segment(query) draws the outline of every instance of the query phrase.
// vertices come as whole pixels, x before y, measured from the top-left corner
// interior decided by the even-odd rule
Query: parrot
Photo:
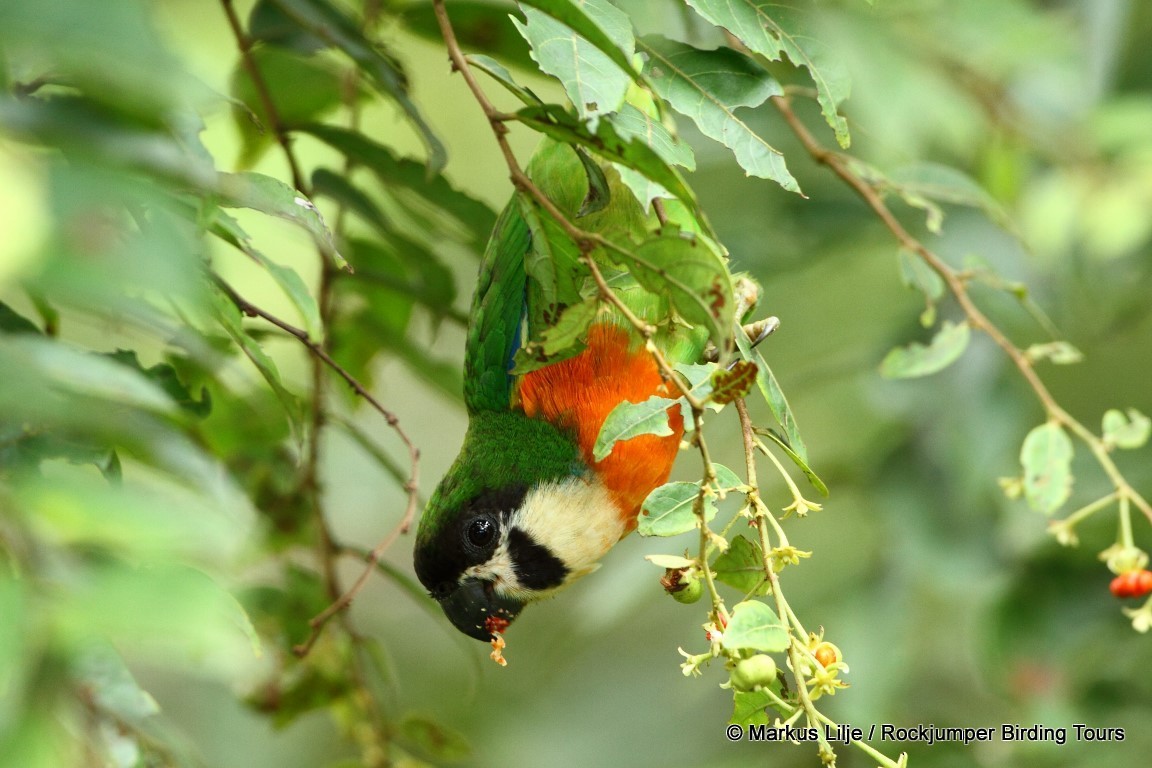
[[[678,398],[676,384],[666,380],[644,340],[619,309],[603,302],[582,335],[579,352],[518,374],[514,365],[557,317],[555,298],[532,274],[545,252],[537,219],[535,231],[522,200],[513,199],[499,217],[482,258],[470,316],[465,355],[464,396],[469,422],[460,452],[429,499],[417,528],[413,569],[455,628],[474,639],[493,642],[530,602],[538,601],[597,569],[600,558],[636,527],[647,494],[667,481],[685,430],[679,406],[668,408],[668,435],[643,434],[616,443],[611,453],[597,461],[593,448],[607,416],[621,402],[640,403],[653,396]],[[594,213],[584,210],[595,193],[587,163],[572,146],[546,138],[527,166],[528,177],[579,228],[619,242],[636,241],[671,226],[678,235],[705,238],[696,217],[675,199],[648,213],[611,165],[599,163],[608,196]],[[658,328],[651,341],[671,364],[700,362],[709,344],[709,331],[685,322],[669,310],[669,297],[646,289],[598,250],[593,255],[616,296],[640,319]],[[597,290],[590,276],[578,274],[578,253],[557,278],[578,281],[573,289],[592,302]]]

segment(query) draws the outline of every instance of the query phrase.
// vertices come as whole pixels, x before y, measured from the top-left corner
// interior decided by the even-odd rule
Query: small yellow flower
[[[1150,560],[1148,554],[1138,547],[1132,546],[1126,546],[1116,543],[1099,553],[1098,558],[1107,564],[1109,570],[1116,574],[1125,573],[1131,571],[1144,569]]]
[[[792,504],[784,508],[784,518],[787,518],[790,513],[795,512],[798,517],[805,517],[811,511],[822,511],[822,505],[818,503],[809,501],[799,496]]]
[[[1068,547],[1074,547],[1079,545],[1079,540],[1072,525],[1067,521],[1054,521],[1049,526],[1048,533],[1054,536],[1060,545]]]
[[[799,559],[811,557],[812,552],[799,550],[793,546],[789,545],[773,548],[769,553],[771,558],[773,570],[778,573],[783,570],[785,566],[798,564]]]
[[[1122,608],[1122,612],[1131,619],[1134,630],[1143,634],[1147,633],[1152,627],[1152,597],[1141,607],[1137,609]]]

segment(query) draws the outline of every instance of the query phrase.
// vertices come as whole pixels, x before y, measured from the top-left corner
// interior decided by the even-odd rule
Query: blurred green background
[[[198,230],[158,188],[256,159],[254,170],[289,181],[282,153],[259,146],[235,101],[237,50],[220,5],[201,0],[0,2],[0,56],[9,93],[0,104],[0,300],[66,342],[23,342],[6,333],[0,359],[0,533],[9,577],[0,593],[0,766],[103,765],[92,738],[131,757],[130,733],[99,713],[114,710],[165,749],[171,762],[243,768],[361,765],[356,702],[315,682],[303,694],[325,705],[288,719],[252,705],[277,675],[340,680],[350,661],[328,636],[305,663],[286,657],[287,642],[302,640],[312,598],[294,612],[283,602],[317,587],[312,576],[294,593],[285,563],[311,573],[310,528],[291,503],[301,495],[289,477],[302,445],[255,369],[226,345],[195,265],[204,258],[248,299],[297,325],[305,322],[266,271]],[[890,347],[924,339],[922,295],[903,286],[892,236],[834,176],[812,164],[770,107],[748,116],[783,152],[806,198],[742,174],[725,150],[678,123],[698,155],[691,181],[739,268],[765,285],[764,306],[783,326],[762,348],[792,403],[816,469],[832,490],[823,511],[785,523],[792,543],[814,555],[784,573],[784,586],[801,619],[843,649],[852,687],[823,702],[830,717],[853,725],[1066,726],[1069,743],[874,744],[891,757],[907,748],[914,766],[1145,766],[1152,751],[1152,649],[1107,593],[1110,574],[1094,556],[1115,537],[1115,516],[1104,513],[1081,528],[1081,547],[1064,550],[1046,532],[1046,519],[1000,493],[996,478],[1019,473],[1019,443],[1044,414],[1014,369],[985,338],[977,338],[958,364],[926,380],[882,381],[876,367]],[[929,162],[965,171],[991,195],[985,207],[947,205],[941,234],[926,232],[923,211],[897,205],[902,219],[954,265],[982,265],[1030,294],[1085,362],[1040,368],[1058,401],[1091,427],[1108,407],[1152,409],[1152,4],[1119,0],[841,1],[817,5],[812,31],[851,72],[851,153],[894,175]],[[466,765],[814,766],[813,747],[730,743],[723,734],[732,706],[719,669],[685,680],[676,648],[702,649],[704,610],[667,600],[644,554],[669,550],[669,543],[630,538],[611,552],[600,571],[518,620],[501,669],[394,579],[374,578],[352,606],[353,621],[380,656],[370,685],[406,759]],[[464,336],[459,322],[393,291],[338,293],[346,325],[334,338],[419,445],[424,494],[453,459],[467,421],[457,391]],[[498,211],[512,187],[482,115],[430,31],[427,5],[384,3],[381,39],[409,74],[412,98],[448,149],[450,183]],[[344,429],[326,430],[320,457],[324,507],[337,541],[369,549],[395,525],[405,505],[402,487]],[[315,284],[318,256],[304,231],[268,216],[232,211],[262,252]],[[456,317],[468,310],[478,246],[428,230],[418,244],[442,263]],[[637,27],[706,45],[722,39],[663,0],[621,1]],[[62,72],[92,101],[55,123],[28,109],[18,85]],[[403,156],[422,157],[424,145],[389,102],[362,100],[362,129]],[[1050,338],[1010,292],[986,285],[973,294],[1019,345]],[[292,394],[308,393],[311,363],[298,344],[262,329],[261,342]],[[334,405],[403,466],[405,452],[377,414],[360,406],[333,380]],[[167,361],[192,400],[175,413],[132,382]],[[728,413],[714,421],[711,443],[721,464],[741,465],[737,425]],[[1079,448],[1073,506],[1108,492],[1100,471]],[[340,169],[341,158],[312,138],[295,142],[304,166]],[[125,235],[100,206],[166,210]],[[1116,459],[1137,488],[1152,489],[1147,448]],[[1076,743],[1071,724],[1125,728],[1124,743]],[[209,153],[175,161],[155,124]],[[563,99],[558,85],[521,68],[515,76],[549,100]],[[385,560],[410,579],[410,540],[398,541]],[[508,25],[493,45],[524,62],[526,48]],[[98,637],[107,637],[160,712],[153,711]],[[419,223],[412,209],[372,190],[388,216]],[[798,111],[828,146],[834,143],[813,104]],[[137,350],[135,370],[86,354]],[[263,641],[250,639],[230,594],[240,595]],[[842,747],[839,766],[874,765],[864,754]],[[513,146],[526,159],[536,137],[514,128]],[[105,483],[110,472],[107,445],[115,446],[124,481]],[[412,272],[401,247],[380,269]],[[338,570],[347,585],[362,567],[349,557]],[[29,424],[60,440],[30,445]],[[253,601],[287,622],[269,629]],[[75,680],[87,680],[96,702],[77,698]],[[304,111],[326,116],[340,105],[336,98]],[[1147,521],[1137,520],[1137,543],[1149,544]],[[360,309],[398,316],[375,325]],[[686,456],[677,474],[692,478],[695,457]],[[769,504],[784,506],[788,494],[775,486]],[[208,391],[211,415],[193,413]]]

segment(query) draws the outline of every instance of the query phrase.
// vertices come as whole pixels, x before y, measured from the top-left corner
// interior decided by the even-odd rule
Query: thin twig
[[[378,559],[398,535],[406,534],[410,528],[418,507],[419,465],[420,452],[401,426],[397,417],[385,407],[353,376],[330,356],[321,344],[311,338],[307,332],[292,325],[246,300],[219,277],[213,276],[213,281],[220,289],[245,315],[261,318],[298,340],[318,359],[347,382],[353,391],[379,412],[405,445],[409,454],[411,473],[404,487],[408,497],[405,512],[393,532],[388,534],[373,551],[376,555],[352,587],[335,599],[331,606],[311,621],[312,635],[294,650],[300,656],[305,655],[319,637],[320,632],[329,619],[350,604],[363,585]]]
[[[291,146],[291,140],[275,105],[269,88],[252,54],[253,41],[244,29],[234,6],[233,0],[221,0],[221,4],[238,46],[242,65],[249,76],[263,108],[268,125],[284,152],[295,188],[307,195],[309,190]]]
[[[971,328],[983,332],[1008,356],[1032,390],[1046,412],[1049,421],[1060,424],[1069,429],[1088,446],[1120,497],[1129,499],[1152,522],[1152,505],[1131,486],[1111,458],[1108,446],[1090,430],[1065,410],[1054,398],[1038,374],[1031,358],[1014,344],[976,305],[971,297],[965,280],[940,257],[915,237],[900,223],[873,184],[856,174],[845,157],[822,146],[793,111],[789,97],[773,97],[772,102],[813,159],[826,166],[858,194],[892,234],[903,248],[915,253],[944,280],[950,292],[964,313]]]
[[[293,652],[298,658],[306,656],[319,638],[325,625],[349,606],[375,570],[377,564],[398,537],[406,532],[416,507],[410,505],[410,510],[400,522],[371,550],[365,560],[365,567],[350,588],[335,600],[323,611],[308,622],[311,630],[309,637],[299,644],[293,647]]]

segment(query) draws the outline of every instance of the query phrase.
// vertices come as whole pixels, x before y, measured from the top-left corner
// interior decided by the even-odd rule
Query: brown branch
[[[857,193],[893,235],[902,247],[915,253],[944,280],[950,292],[964,313],[970,327],[986,334],[1010,359],[1028,384],[1043,407],[1049,420],[1062,425],[1074,433],[1089,447],[1121,498],[1129,498],[1152,522],[1152,505],[1131,486],[1113,462],[1107,445],[1056,401],[1036,371],[1032,359],[1012,342],[976,305],[970,295],[966,281],[941,258],[910,233],[898,220],[875,187],[855,173],[846,157],[822,146],[793,111],[789,97],[773,97],[772,102],[813,159],[826,166]]]
[[[233,0],[221,0],[221,4],[239,48],[241,64],[250,77],[264,111],[267,122],[278,143],[283,149],[290,171],[295,188],[309,197],[309,191],[291,145],[291,139],[280,116],[267,83],[259,69],[252,54],[254,43],[245,30],[235,9]]]

